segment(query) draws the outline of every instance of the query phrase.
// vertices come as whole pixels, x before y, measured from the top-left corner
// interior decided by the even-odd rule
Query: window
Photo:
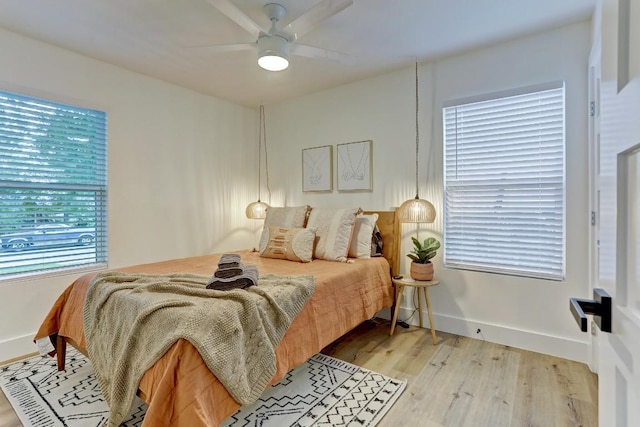
[[[79,267],[105,265],[107,261],[106,227],[107,207],[106,162],[106,113],[2,91],[0,91],[0,279],[32,273]]]
[[[563,280],[565,272],[565,167],[564,84],[559,82],[486,97],[447,103],[443,109],[444,131],[444,181],[445,203],[444,226],[444,263],[445,267],[557,280]]]

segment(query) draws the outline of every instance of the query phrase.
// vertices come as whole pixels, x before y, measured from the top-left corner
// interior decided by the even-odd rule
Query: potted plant
[[[436,255],[437,251],[440,247],[440,242],[436,239],[432,237],[426,238],[422,244],[416,237],[411,237],[414,247],[414,249],[407,255],[412,261],[410,271],[410,276],[415,280],[425,281],[432,280],[434,274],[433,265],[430,260]]]

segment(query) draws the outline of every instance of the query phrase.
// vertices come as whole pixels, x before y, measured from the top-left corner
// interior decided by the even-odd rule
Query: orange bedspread
[[[316,289],[311,299],[295,319],[276,350],[277,371],[271,383],[277,382],[292,368],[302,363],[361,322],[372,317],[377,311],[392,304],[392,290],[388,263],[383,257],[356,261],[352,264],[316,260],[307,264],[259,257],[256,252],[241,252],[243,263],[256,265],[261,273],[270,273],[287,275],[312,274],[316,277]],[[196,349],[187,341],[181,339],[144,375],[139,386],[149,405],[143,426],[216,426],[240,407],[206,366]],[[70,285],[55,303],[37,333],[35,339],[57,334],[71,339],[84,349],[86,345],[82,322],[82,310],[88,284],[97,273],[83,275]],[[211,275],[215,269],[220,255],[209,255],[116,269],[120,271],[153,274],[184,272]]]

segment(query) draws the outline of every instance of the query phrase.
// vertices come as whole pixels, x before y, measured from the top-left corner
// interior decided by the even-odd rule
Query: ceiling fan
[[[354,63],[354,58],[346,54],[297,43],[298,38],[310,31],[327,19],[353,4],[353,0],[322,0],[309,10],[290,22],[277,25],[286,16],[286,9],[283,5],[276,3],[266,3],[263,8],[265,13],[271,22],[270,30],[265,30],[236,6],[229,0],[206,0],[214,7],[256,38],[256,42],[252,43],[229,44],[208,46],[207,50],[215,52],[227,52],[252,49],[257,49],[258,55],[258,63],[261,68],[271,71],[280,71],[286,69],[289,64],[289,54],[344,63]]]

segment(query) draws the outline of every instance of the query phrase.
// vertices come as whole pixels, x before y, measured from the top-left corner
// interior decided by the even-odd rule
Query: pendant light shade
[[[398,209],[397,214],[401,223],[431,223],[435,221],[436,214],[434,206],[430,202],[419,197],[418,167],[419,143],[419,124],[418,115],[419,107],[418,74],[418,64],[416,59],[415,68],[415,87],[416,91],[415,96],[416,104],[415,113],[416,139],[416,157],[415,164],[416,170],[415,174],[416,182],[416,198],[405,201]]]
[[[247,218],[252,219],[262,219],[266,218],[266,213],[269,207],[270,206],[266,203],[259,200],[249,204],[246,209],[246,214]]]
[[[261,186],[261,164],[262,142],[264,139],[265,149],[265,163],[267,179],[267,189],[269,188],[268,175],[268,169],[266,145],[266,130],[264,110],[264,106],[260,105],[260,119],[259,142],[258,146],[259,150],[258,184],[258,200],[249,204],[246,209],[246,216],[250,219],[262,219],[266,218],[266,214],[269,207],[268,204],[260,200]]]
[[[398,209],[399,221],[402,223],[431,223],[435,222],[436,212],[434,207],[428,200],[420,199],[417,195],[416,198],[405,201]]]

